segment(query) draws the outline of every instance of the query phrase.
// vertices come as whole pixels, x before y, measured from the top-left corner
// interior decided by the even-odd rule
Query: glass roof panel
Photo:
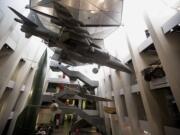
[[[84,23],[88,27],[84,29],[86,29],[94,36],[99,36],[96,38],[103,38],[108,35],[106,34],[109,33],[110,33],[116,29],[121,25],[122,16],[122,12],[123,0],[57,0],[57,1],[67,8],[74,18]],[[40,7],[38,4],[41,0],[31,0],[31,7],[42,12],[55,16],[56,16],[56,14],[53,9],[53,4],[48,2],[52,0],[44,0],[42,1],[47,1],[43,6],[41,5]],[[104,28],[107,28],[105,31]]]

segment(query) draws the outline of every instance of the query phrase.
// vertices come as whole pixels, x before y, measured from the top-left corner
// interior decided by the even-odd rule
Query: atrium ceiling
[[[103,39],[113,32],[121,25],[122,17],[123,4],[123,0],[56,0],[68,9],[73,16],[73,17],[82,22],[87,26],[83,28],[88,30],[93,38]],[[37,10],[56,16],[53,10],[53,8],[49,1],[51,0],[45,0],[48,1],[43,4],[45,5],[39,5],[40,0],[31,0],[31,7]]]

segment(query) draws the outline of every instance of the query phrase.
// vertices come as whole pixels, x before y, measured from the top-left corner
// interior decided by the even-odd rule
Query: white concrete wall
[[[1,0],[0,3],[0,13],[1,11],[0,26],[1,31],[0,34],[0,50],[6,42],[9,37],[14,42],[16,46],[14,51],[7,55],[0,57],[0,98],[1,102],[0,111],[0,134],[1,134],[12,111],[15,113],[12,117],[12,121],[9,129],[7,134],[11,135],[17,118],[23,109],[26,104],[28,97],[31,92],[32,83],[37,66],[39,60],[46,47],[41,41],[40,39],[33,37],[29,39],[24,38],[24,34],[20,30],[20,24],[17,24],[14,20],[15,16],[8,8],[8,6],[11,6],[25,15],[27,15],[27,11],[23,8],[29,3],[29,0]],[[15,84],[13,88],[7,90],[7,85],[10,80],[14,81]],[[22,92],[22,87],[24,88]]]

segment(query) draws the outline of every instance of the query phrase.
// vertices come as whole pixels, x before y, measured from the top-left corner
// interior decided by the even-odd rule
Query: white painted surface
[[[8,83],[7,87],[13,89],[15,85],[15,81],[11,80],[8,82]]]

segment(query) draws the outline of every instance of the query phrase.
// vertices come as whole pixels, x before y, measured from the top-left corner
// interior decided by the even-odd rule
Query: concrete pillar
[[[131,75],[127,73],[123,72],[121,72],[121,76],[122,86],[124,90],[125,98],[127,109],[128,115],[130,122],[131,127],[133,135],[139,135],[141,130],[140,129],[139,121],[138,116],[137,105],[136,107],[135,101],[131,92]]]
[[[164,131],[162,121],[161,115],[161,111],[160,111],[158,103],[153,96],[150,90],[149,84],[144,80],[143,76],[141,71],[145,68],[147,67],[147,66],[144,61],[142,56],[139,54],[138,50],[137,43],[130,42],[130,38],[132,37],[127,37],[127,40],[130,52],[136,75],[138,86],[140,90],[140,91],[144,106],[147,117],[150,127],[151,131],[150,131],[152,135],[164,135]]]
[[[18,64],[20,58],[20,54],[23,52],[26,47],[29,40],[25,39],[22,38],[24,38],[24,34],[20,31],[20,25],[17,25],[17,22],[14,21],[14,17],[16,17],[16,15],[12,13],[13,12],[8,9],[8,6],[12,6],[13,7],[22,13],[23,13],[25,9],[24,8],[28,3],[28,1],[26,0],[25,1],[17,0],[15,1],[8,0],[4,1],[0,1],[0,6],[2,17],[0,21],[0,27],[1,31],[0,36],[0,49],[1,49],[7,39],[10,38],[16,45],[15,52],[14,52],[9,55],[2,58],[0,58],[0,74],[1,72],[0,81],[0,98],[4,92],[5,88],[5,87],[9,81],[9,80],[15,69],[17,64]],[[30,52],[32,51],[27,50]]]
[[[104,117],[105,122],[106,130],[107,135],[111,135],[111,125],[110,121],[109,114],[105,114],[105,119]]]
[[[27,40],[25,38],[24,40],[22,36],[21,39],[21,43],[17,44],[17,47],[14,53],[13,53],[8,57],[7,55],[7,57],[0,60],[0,69],[1,73],[0,82],[0,97],[2,96],[7,85],[9,81],[17,66],[19,62],[19,60],[23,57],[20,54],[24,53],[22,52],[25,51],[26,48],[21,47],[25,45],[23,44],[27,44]]]
[[[104,115],[103,102],[98,102],[98,108],[100,117],[102,117],[103,119]],[[104,97],[103,94],[102,85],[100,81],[99,80],[99,85],[97,93],[98,96],[103,97]]]
[[[82,108],[82,104],[83,100],[81,99],[79,99],[78,102],[78,108],[81,109]]]
[[[12,111],[13,108],[20,92],[21,87],[24,80],[27,75],[30,68],[30,64],[28,63],[29,64],[25,63],[19,63],[21,67],[16,67],[18,68],[22,68],[18,71],[19,72],[14,74],[17,74],[15,82],[16,83],[14,88],[6,100],[3,106],[3,110],[1,111],[0,118],[1,123],[0,124],[0,134],[1,134],[5,126],[9,116]],[[21,74],[22,73],[24,74]]]
[[[113,116],[112,114],[110,117],[110,121],[112,133],[112,135],[119,135],[117,128],[118,127],[118,123],[116,123],[116,121],[114,117]]]
[[[110,99],[112,98],[111,94],[112,95],[109,82],[108,78],[109,74],[109,68],[105,67],[102,68],[103,71],[102,76],[103,76],[102,79],[101,84],[101,88],[102,96]],[[107,135],[111,135],[111,126],[112,126],[110,122],[110,118],[109,113],[108,115],[105,111],[104,113],[104,108],[103,108],[105,123]],[[106,102],[103,102],[103,107],[106,106],[110,106],[110,104]]]
[[[116,89],[114,92],[115,96],[114,96],[116,111],[118,119],[119,133],[120,135],[124,135],[123,131],[124,123],[124,117],[123,108],[120,97],[119,92],[118,93]]]
[[[35,69],[30,69],[30,70],[26,79],[27,79],[23,84],[25,85],[25,89],[22,94],[22,95],[19,100],[17,104],[17,106],[15,110],[13,118],[11,122],[11,124],[9,128],[8,135],[12,135],[16,121],[19,115],[23,110],[23,109],[25,106],[27,102],[28,97],[30,92],[33,80],[35,72]]]
[[[121,87],[121,83],[119,83],[120,81],[120,72],[116,72],[112,70],[111,71],[111,77],[112,81],[111,79],[112,83],[111,81],[112,85],[114,94],[114,101],[117,115],[118,121],[119,134],[122,135],[123,135],[124,119],[124,113],[123,106],[121,102],[120,96],[120,92],[119,92],[122,86]]]
[[[177,105],[180,111],[180,89],[179,91],[180,85],[180,81],[179,83],[180,78],[180,74],[179,70],[180,66],[180,59],[179,61],[180,55],[179,51],[180,49],[179,43],[180,41],[180,34],[178,33],[170,33],[169,35],[165,35],[162,30],[162,27],[161,27],[170,17],[174,15],[175,12],[176,11],[167,7],[164,7],[163,3],[158,1],[150,1],[144,4],[150,8],[148,9],[147,9],[144,15],[145,21],[150,32],[152,38],[154,42],[155,47],[162,64],[164,70],[169,83]],[[162,14],[163,15],[159,15],[160,11]],[[153,6],[153,5],[158,5],[154,7]],[[153,10],[155,12],[150,12]]]

